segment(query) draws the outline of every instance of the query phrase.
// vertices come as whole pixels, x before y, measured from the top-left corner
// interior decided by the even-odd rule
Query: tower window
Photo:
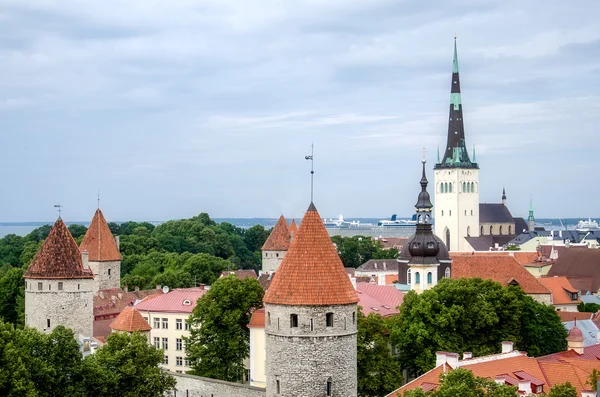
[[[50,328],[51,327],[51,323],[50,319],[47,319],[47,328]]]
[[[499,230],[499,234],[502,235],[503,231],[503,227],[504,226],[500,225]]]
[[[512,227],[510,224],[508,227],[508,233],[509,235],[512,234]]]
[[[353,312],[352,317],[352,321],[354,325],[356,322],[356,312]]]
[[[48,284],[49,290],[51,290],[51,283]]]
[[[310,331],[313,331],[314,329],[314,323],[312,317],[310,320]]]
[[[297,328],[298,326],[298,315],[296,314],[291,314],[290,317],[290,327],[293,328]]]
[[[38,290],[42,290],[43,288],[43,284],[42,282],[38,282]]]
[[[467,215],[467,211],[465,209],[464,213],[465,217]]]
[[[432,284],[432,274],[433,273],[429,272],[427,274],[427,282],[428,284]]]
[[[466,184],[467,183],[463,182],[462,187],[462,191],[465,192],[466,192]]]
[[[475,185],[472,181],[471,183],[471,191],[474,192],[475,192]]]
[[[449,185],[449,193],[452,193],[453,188],[453,184],[451,182]]]
[[[407,284],[411,284],[411,269],[408,269],[407,272]]]
[[[473,214],[473,210],[470,211],[471,217]]]
[[[63,290],[63,282],[58,282],[58,290]]]
[[[110,279],[111,273],[111,269],[108,269],[108,275]]]
[[[442,217],[444,215],[444,211],[442,209],[441,213]]]
[[[451,210],[449,210],[449,216],[451,216]]]
[[[332,396],[332,383],[331,379],[329,379],[327,380],[326,389],[326,395],[328,396]]]
[[[333,327],[333,313],[326,313],[326,326],[329,327]]]
[[[279,331],[280,327],[280,320],[281,319],[277,318],[277,328]]]
[[[470,237],[470,226],[468,226],[467,229],[467,237]]]
[[[278,378],[276,381],[276,392],[278,395],[281,394],[281,386],[280,381]]]
[[[269,325],[270,327],[271,323],[271,317],[270,312],[267,312],[267,325]]]
[[[274,254],[277,256],[275,257],[279,257],[279,253]]]

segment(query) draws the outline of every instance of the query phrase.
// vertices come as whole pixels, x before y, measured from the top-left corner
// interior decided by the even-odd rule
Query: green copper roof
[[[473,154],[472,158],[473,157],[472,161],[475,163],[476,163],[476,158],[475,145],[473,145]]]
[[[457,48],[456,42],[456,38],[455,36],[454,49],[453,68],[453,73],[458,73],[459,71],[458,63]]]
[[[533,207],[532,203],[532,199],[530,197],[530,202],[529,215],[528,219],[529,221],[533,221],[535,220]]]
[[[451,103],[454,107],[454,110],[459,110],[459,106],[461,105],[461,94],[459,93],[451,93]]]

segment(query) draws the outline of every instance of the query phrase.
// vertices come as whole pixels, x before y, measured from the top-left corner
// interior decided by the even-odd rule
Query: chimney
[[[161,289],[161,285],[159,284],[157,284],[156,287],[157,290],[160,290]]]
[[[495,383],[500,385],[504,385],[505,383],[505,377],[501,375],[496,375],[495,378]]]
[[[583,390],[581,393],[581,397],[595,397],[597,396],[597,392],[592,390]]]
[[[128,291],[128,287],[126,284],[124,287],[124,292],[127,293]]]
[[[580,355],[584,354],[584,338],[582,332],[576,325],[576,320],[574,325],[569,332],[567,339],[568,346],[567,350],[572,350],[576,353]]]
[[[386,279],[385,274],[379,274],[378,277],[378,285],[386,285]]]
[[[458,368],[459,366],[459,357],[460,357],[458,353],[447,353],[446,356],[446,362],[454,369]]]
[[[84,250],[81,254],[83,266],[84,271],[85,270],[89,270],[89,254],[87,250]]]
[[[509,353],[513,351],[513,342],[511,341],[503,341],[502,343],[501,341],[502,347],[502,353]]]
[[[112,302],[115,303],[116,303],[116,296],[112,295],[111,298]]]
[[[123,299],[123,295],[120,291],[117,295],[118,299],[121,300]]]
[[[101,299],[104,299],[105,295],[104,297],[104,293],[103,291],[99,291],[98,294]]]
[[[449,354],[445,352],[438,351],[437,353],[436,351],[436,367],[438,367],[443,364],[446,363],[446,354]]]
[[[205,284],[201,284],[203,283],[199,284],[199,288],[200,290],[204,290],[205,288]]]
[[[529,394],[532,392],[531,387],[531,381],[529,380],[524,379],[520,379],[518,383],[518,390],[520,394],[528,395]]]
[[[378,267],[378,265],[376,261],[374,264],[374,269],[377,269]]]
[[[473,356],[472,352],[463,352],[463,360],[471,359]]]
[[[139,290],[139,286],[135,286],[135,292],[139,292],[140,288]]]
[[[114,236],[114,239],[117,246],[117,248],[120,252],[120,236]]]

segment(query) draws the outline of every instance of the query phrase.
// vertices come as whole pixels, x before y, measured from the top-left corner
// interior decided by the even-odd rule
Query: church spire
[[[454,45],[454,50],[450,105],[447,145],[444,153],[442,162],[437,163],[435,168],[478,168],[476,163],[469,158],[468,152],[466,147],[463,120],[463,110],[461,96],[459,72],[456,38],[455,36]]]
[[[422,176],[420,181],[421,191],[418,196],[418,200],[415,206],[417,219],[417,227],[415,235],[409,246],[409,251],[412,257],[409,264],[431,264],[431,262],[424,258],[436,257],[439,252],[439,245],[432,232],[431,215],[433,206],[430,200],[430,196],[427,190],[428,181],[426,177],[425,170],[426,159],[422,158]]]
[[[530,197],[530,203],[528,221],[528,227],[529,231],[534,231],[535,227],[534,226],[535,220],[533,207],[532,200]]]
[[[502,199],[502,203],[505,207],[507,203],[506,191],[505,193],[505,189],[503,186]]]

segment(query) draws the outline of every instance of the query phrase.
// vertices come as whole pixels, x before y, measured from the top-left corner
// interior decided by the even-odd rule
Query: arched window
[[[448,182],[444,183],[444,193],[448,193],[448,183],[446,183]]]
[[[503,233],[503,227],[504,226],[500,225],[499,230],[499,234],[502,235]]]
[[[467,214],[467,210],[465,210],[464,213],[465,217]]]
[[[467,237],[470,237],[470,226],[468,226],[467,229]]]
[[[511,235],[512,233],[512,225],[509,225],[508,228],[508,234]]]
[[[493,233],[493,227],[491,224],[490,227],[489,234],[492,235]]]
[[[445,278],[450,278],[450,267],[447,267],[445,270]]]
[[[407,284],[410,285],[411,283],[411,269],[408,269],[407,272]]]
[[[467,183],[463,182],[462,187],[462,191],[465,192],[466,192],[466,184]]]
[[[484,228],[482,225],[480,228],[480,235],[484,235]]]
[[[420,283],[420,274],[419,272],[415,272],[415,283],[418,284]]]
[[[451,250],[450,243],[450,233],[449,229],[446,229],[446,246],[449,252]]]
[[[449,193],[452,193],[453,189],[453,183],[450,183],[449,186]]]
[[[475,192],[475,185],[472,181],[471,183],[471,191],[474,192]]]
[[[444,216],[444,212],[442,209],[441,214],[443,216]]]
[[[433,280],[432,282],[432,274],[433,273],[429,272],[427,274],[427,282],[428,284],[432,284]]]

